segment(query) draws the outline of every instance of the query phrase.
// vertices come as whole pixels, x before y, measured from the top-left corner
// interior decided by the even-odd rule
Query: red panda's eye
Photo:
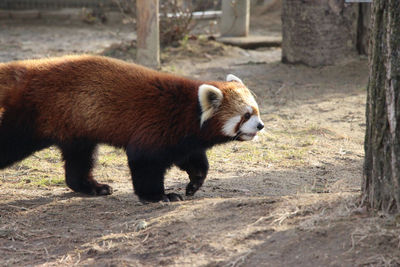
[[[250,119],[251,115],[248,111],[244,116],[245,121],[246,120]]]

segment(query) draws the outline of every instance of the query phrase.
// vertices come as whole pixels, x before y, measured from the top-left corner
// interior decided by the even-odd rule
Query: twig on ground
[[[235,260],[231,262],[230,262],[224,266],[226,266],[232,267],[239,266],[241,264],[243,264],[247,257],[250,255],[251,251],[239,257]]]

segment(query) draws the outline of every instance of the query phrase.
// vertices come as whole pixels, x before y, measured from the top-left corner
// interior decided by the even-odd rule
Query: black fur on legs
[[[180,168],[188,173],[190,181],[186,188],[186,196],[193,196],[197,190],[201,187],[207,175],[209,167],[207,156],[205,150],[200,150],[192,153],[180,161],[175,164]]]
[[[92,195],[107,195],[112,194],[112,188],[105,184],[100,184],[93,178],[91,173],[94,163],[93,155],[96,148],[96,144],[87,140],[79,139],[70,141],[59,144],[65,164],[65,171],[66,183],[70,188],[76,192]]]
[[[182,200],[182,197],[175,193],[165,194],[164,187],[164,175],[167,169],[175,164],[189,174],[190,181],[186,189],[186,195],[192,196],[202,185],[207,175],[209,166],[205,150],[213,144],[206,143],[194,137],[188,137],[176,146],[155,150],[140,150],[133,144],[128,145],[126,149],[129,165],[131,172],[133,184],[135,192],[142,201],[175,201]]]
[[[164,175],[168,166],[164,166],[156,161],[150,161],[146,159],[141,158],[137,158],[134,160],[128,158],[128,161],[131,173],[134,190],[138,196],[140,200],[145,202],[170,201],[168,197],[164,191]]]
[[[142,202],[150,202],[167,201],[165,202],[184,200],[180,195],[173,193],[165,194],[164,183],[164,176],[167,169],[171,167],[175,158],[174,155],[177,155],[166,149],[154,150],[155,151],[138,149],[133,145],[128,145],[126,150],[134,189],[135,193]]]

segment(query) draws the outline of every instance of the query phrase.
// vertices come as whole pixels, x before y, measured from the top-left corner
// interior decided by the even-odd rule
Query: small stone
[[[146,221],[142,220],[138,222],[136,226],[136,231],[140,231],[146,229],[148,225]]]

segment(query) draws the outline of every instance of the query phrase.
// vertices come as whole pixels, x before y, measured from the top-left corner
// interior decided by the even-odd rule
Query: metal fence
[[[80,8],[84,7],[91,8],[99,7],[110,8],[114,9],[116,6],[113,0],[0,0],[0,9],[9,9],[13,10],[18,9],[47,9],[70,8]]]

